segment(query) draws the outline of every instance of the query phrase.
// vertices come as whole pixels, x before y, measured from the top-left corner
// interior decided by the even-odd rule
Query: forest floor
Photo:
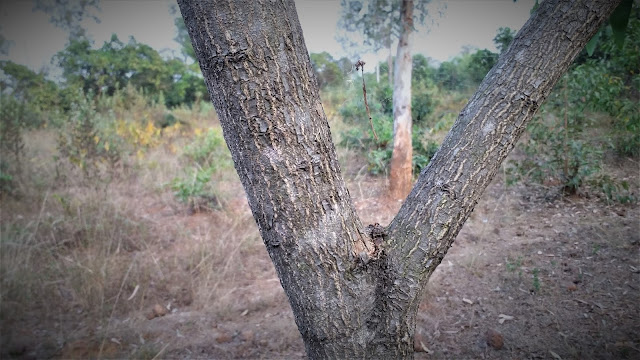
[[[419,309],[416,331],[416,359],[599,359],[640,358],[640,205],[606,204],[596,197],[556,197],[546,188],[521,185],[506,187],[499,175],[488,188],[443,261],[430,280]],[[47,300],[25,309],[16,304],[16,314],[3,314],[1,358],[121,358],[292,359],[305,357],[304,348],[289,306],[274,269],[262,243],[238,180],[232,177],[219,183],[226,196],[223,209],[192,213],[152,191],[118,190],[121,198],[134,198],[136,218],[150,225],[144,246],[131,245],[117,263],[125,277],[114,282],[117,296],[103,296],[102,301],[113,305],[98,315],[61,285],[47,307]],[[375,223],[388,224],[401,204],[387,201],[385,179],[354,172],[346,174],[350,191],[364,224]],[[630,179],[638,195],[639,165],[635,160],[622,160],[612,165],[620,178]],[[130,281],[143,264],[150,264],[149,274],[137,275],[140,282]],[[64,255],[67,262],[77,258]]]

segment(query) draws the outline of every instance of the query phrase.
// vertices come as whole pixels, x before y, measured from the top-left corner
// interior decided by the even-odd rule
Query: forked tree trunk
[[[396,60],[395,77],[393,88],[393,116],[394,120],[393,127],[393,147],[390,165],[390,194],[392,198],[401,200],[405,198],[411,189],[412,181],[412,133],[411,93],[412,59],[411,48],[412,48],[413,14],[414,5],[413,0],[403,0],[401,5],[400,14],[402,26],[402,31],[398,43]]]
[[[582,1],[546,0],[518,34],[513,44],[487,76],[458,118],[440,149],[423,172],[396,217],[388,228],[362,227],[342,177],[293,1],[179,0],[179,4],[236,167],[262,237],[288,297],[310,358],[412,358],[415,320],[420,294],[429,277],[443,258],[482,193],[540,105],[574,58],[619,2],[604,0]]]

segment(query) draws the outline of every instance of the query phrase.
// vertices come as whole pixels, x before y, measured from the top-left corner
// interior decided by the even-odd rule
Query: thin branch
[[[367,101],[366,92],[366,88],[364,76],[364,71],[363,69],[365,62],[361,60],[358,60],[355,65],[356,71],[360,69],[362,74],[363,90],[363,96],[366,109],[371,128],[376,141],[380,141],[375,131],[370,112],[369,106]]]

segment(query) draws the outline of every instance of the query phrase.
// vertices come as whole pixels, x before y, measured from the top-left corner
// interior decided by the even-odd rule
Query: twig
[[[360,69],[362,74],[363,90],[363,96],[366,109],[371,128],[376,141],[379,141],[378,137],[376,133],[373,125],[369,107],[367,100],[366,93],[366,88],[364,76],[364,71],[363,69],[365,62],[361,60],[358,60],[355,65],[356,71]]]

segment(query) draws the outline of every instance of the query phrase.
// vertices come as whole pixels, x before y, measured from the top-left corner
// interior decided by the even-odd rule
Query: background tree
[[[382,0],[360,1],[342,0],[341,5],[342,11],[338,26],[349,32],[357,32],[363,35],[363,45],[353,41],[346,35],[339,38],[344,48],[351,49],[364,45],[369,49],[374,52],[384,49],[388,49],[387,62],[387,67],[388,81],[389,85],[393,86],[393,73],[392,46],[399,34],[398,25],[400,19],[399,14],[399,1]]]
[[[99,0],[35,0],[35,10],[39,10],[44,12],[50,16],[50,22],[56,26],[68,31],[70,40],[84,38],[86,37],[86,32],[81,23],[88,18],[98,23],[101,22],[97,14],[100,10],[99,4]]]
[[[403,199],[410,191],[413,179],[412,166],[412,114],[411,110],[412,60],[412,34],[414,25],[413,20],[414,4],[413,0],[402,0],[400,12],[402,28],[398,43],[395,68],[395,74],[393,90],[393,148],[390,166],[390,195],[395,199]]]
[[[387,228],[374,225],[364,228],[358,219],[342,177],[293,2],[289,1],[266,5],[251,1],[239,3],[180,0],[179,4],[215,106],[218,110],[225,137],[263,239],[291,305],[310,358],[396,358],[411,357],[418,298],[429,277],[440,263],[481,195],[539,107],[575,57],[619,3],[603,0],[584,3],[561,0],[545,0],[525,25],[462,111],[440,149],[426,168],[395,218]]]
[[[344,80],[344,76],[342,70],[338,64],[329,53],[325,52],[320,53],[314,53],[310,54],[310,58],[319,87],[323,88],[327,86],[335,86],[339,84]]]
[[[511,43],[517,32],[507,27],[500,27],[497,32],[497,34],[494,38],[493,41],[496,45],[500,54],[507,50],[508,47]]]
[[[361,1],[348,1],[342,0],[342,7],[343,11],[339,25],[349,32],[360,32],[364,38],[364,45],[368,46],[374,51],[384,48],[390,48],[394,39],[398,39],[395,69],[393,70],[391,50],[388,57],[387,70],[390,84],[393,77],[393,143],[392,156],[390,164],[390,194],[393,198],[400,199],[407,195],[411,187],[413,177],[412,168],[412,146],[411,79],[412,67],[411,34],[414,29],[414,15],[419,22],[423,24],[428,12],[426,8],[429,0],[407,1],[371,0],[367,2],[366,11]]]

